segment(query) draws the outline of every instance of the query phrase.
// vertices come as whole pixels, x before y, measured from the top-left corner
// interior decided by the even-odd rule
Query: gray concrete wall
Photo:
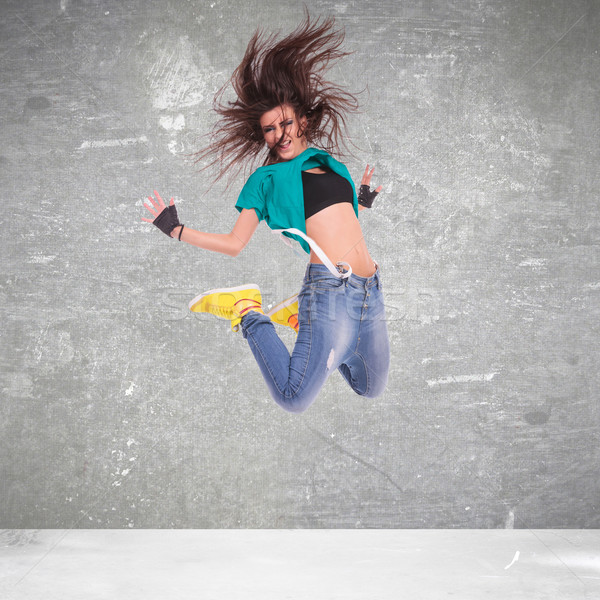
[[[358,149],[347,164],[357,180],[368,160],[385,188],[372,212],[360,214],[369,245],[384,274],[393,361],[388,391],[374,402],[354,395],[336,373],[311,409],[302,416],[287,415],[271,401],[245,341],[219,319],[187,313],[187,300],[206,288],[255,281],[269,305],[297,291],[305,264],[262,226],[248,248],[235,260],[175,243],[141,221],[143,200],[154,189],[176,198],[183,223],[209,231],[228,231],[237,216],[233,206],[243,180],[209,190],[209,180],[186,159],[212,126],[211,97],[236,66],[255,27],[290,31],[302,17],[302,6],[295,1],[2,1],[0,24],[0,160],[1,236],[0,527],[155,527],[600,527],[598,374],[600,221],[599,208],[600,3],[596,0],[306,1],[312,14],[334,15],[347,31],[347,47],[356,53],[332,73],[355,90],[367,86],[361,115],[351,119],[350,132]]]

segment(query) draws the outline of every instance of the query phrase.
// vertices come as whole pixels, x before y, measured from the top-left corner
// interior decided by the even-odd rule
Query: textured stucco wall
[[[358,181],[367,160],[385,187],[373,211],[360,213],[368,243],[383,272],[393,359],[388,391],[374,402],[355,396],[335,373],[312,408],[301,417],[284,413],[270,399],[245,341],[221,320],[187,313],[187,300],[205,289],[254,281],[270,305],[296,292],[306,264],[261,226],[248,248],[236,260],[172,242],[141,220],[143,199],[155,189],[176,199],[183,223],[209,231],[228,231],[237,216],[233,204],[243,181],[214,186],[187,159],[213,124],[212,97],[237,64],[255,27],[290,31],[303,16],[297,1],[2,1],[0,25],[0,222],[1,232],[0,527],[600,527],[600,496],[598,379],[600,295],[599,113],[600,97],[600,3],[594,0],[306,1],[312,15],[334,15],[346,29],[347,47],[356,53],[331,74],[362,94],[363,112],[349,122],[356,152],[346,163]]]

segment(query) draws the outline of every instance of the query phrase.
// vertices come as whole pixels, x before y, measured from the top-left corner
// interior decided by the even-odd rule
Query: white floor
[[[258,599],[262,600],[311,599],[456,599],[460,600],[509,599],[600,600],[600,530],[318,530],[69,530],[7,530],[0,532],[0,598],[12,600],[31,599],[111,599]]]

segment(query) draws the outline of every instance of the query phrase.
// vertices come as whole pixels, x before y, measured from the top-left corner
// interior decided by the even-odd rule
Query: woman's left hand
[[[361,181],[361,185],[367,185],[370,189],[371,183],[371,179],[374,173],[374,167],[369,170],[369,166],[367,163],[366,168]],[[381,184],[374,192],[378,194],[383,188]]]
[[[358,196],[359,209],[366,208],[371,208],[375,198],[383,188],[381,185],[372,192],[370,188],[371,179],[374,172],[374,168],[369,169],[369,165],[367,164],[361,183]]]

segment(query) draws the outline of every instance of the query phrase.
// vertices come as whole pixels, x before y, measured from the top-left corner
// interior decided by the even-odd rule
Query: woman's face
[[[298,119],[292,107],[288,104],[284,104],[264,113],[260,119],[260,124],[266,144],[271,149],[275,148],[278,158],[283,161],[291,160],[304,151],[307,147],[307,141],[303,131],[306,124],[306,118]]]

